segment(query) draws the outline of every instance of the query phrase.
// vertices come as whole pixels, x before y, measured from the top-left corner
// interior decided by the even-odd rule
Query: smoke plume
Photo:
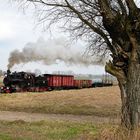
[[[40,61],[47,65],[55,64],[58,61],[56,60],[62,61],[66,64],[70,65],[74,64],[72,65],[92,65],[97,64],[97,57],[95,62],[95,58],[87,56],[88,55],[83,56],[83,52],[75,49],[75,47],[69,47],[68,48],[66,39],[61,37],[53,40],[48,40],[46,41],[42,38],[40,38],[36,41],[38,42],[30,43],[26,44],[22,50],[21,51],[17,50],[15,50],[9,54],[11,55],[10,56],[8,60],[9,61],[8,68],[8,69],[12,68],[15,64],[19,64],[23,63],[34,62]]]

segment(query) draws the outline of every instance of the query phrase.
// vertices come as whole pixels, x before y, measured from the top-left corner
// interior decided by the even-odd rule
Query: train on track
[[[90,80],[85,79],[87,80],[82,79],[82,80],[75,79],[73,75],[65,75],[49,74],[45,74],[37,76],[33,73],[21,72],[12,72],[11,74],[10,70],[7,70],[7,73],[4,78],[3,81],[4,86],[1,86],[0,89],[0,93],[6,93],[23,92],[40,92],[49,91],[57,89],[73,89],[88,88],[92,87],[92,80],[88,79]]]

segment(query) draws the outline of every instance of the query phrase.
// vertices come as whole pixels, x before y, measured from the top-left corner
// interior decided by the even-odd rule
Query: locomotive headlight
[[[9,87],[6,88],[9,90]]]

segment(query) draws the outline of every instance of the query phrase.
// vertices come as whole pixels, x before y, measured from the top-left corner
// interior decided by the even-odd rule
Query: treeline
[[[0,70],[0,77],[5,75],[6,71]]]

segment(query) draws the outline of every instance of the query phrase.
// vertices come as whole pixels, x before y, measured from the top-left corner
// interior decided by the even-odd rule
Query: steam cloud
[[[66,46],[67,42],[66,43],[66,39],[61,37],[53,40],[49,40],[45,41],[43,38],[39,38],[36,43],[30,43],[26,44],[22,51],[16,50],[10,53],[10,56],[8,60],[9,61],[8,68],[9,69],[13,67],[16,64],[40,61],[47,65],[55,64],[57,61],[58,60],[62,61],[67,64],[69,65],[73,64],[74,65],[92,65],[97,64],[97,57],[95,63],[95,57],[94,59],[90,57],[81,55],[83,54],[82,52],[77,50],[73,47],[73,48]]]

